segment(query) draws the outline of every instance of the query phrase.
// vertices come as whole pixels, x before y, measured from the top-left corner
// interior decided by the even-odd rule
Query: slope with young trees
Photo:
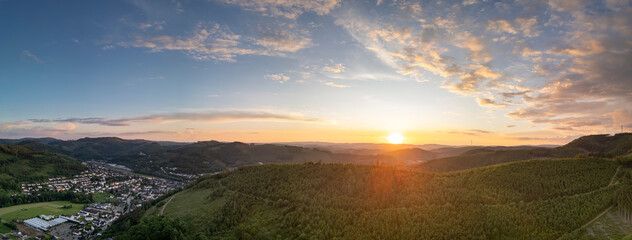
[[[369,166],[330,164],[298,164],[253,166],[199,179],[194,185],[149,209],[137,221],[110,233],[124,239],[130,239],[152,229],[153,222],[170,221],[183,222],[177,233],[190,239],[401,239],[554,239],[574,230],[611,205],[614,193],[621,185],[610,183],[619,165],[616,161],[600,159],[583,158],[579,159],[554,159],[525,161],[452,173],[430,173],[402,169],[391,166]]]

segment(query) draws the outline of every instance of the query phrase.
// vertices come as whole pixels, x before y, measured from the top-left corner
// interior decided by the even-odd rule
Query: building
[[[65,222],[68,220],[61,218],[56,218],[52,220],[48,221],[35,217],[37,218],[33,218],[25,220],[23,223],[27,225],[43,232],[47,231],[50,228]]]

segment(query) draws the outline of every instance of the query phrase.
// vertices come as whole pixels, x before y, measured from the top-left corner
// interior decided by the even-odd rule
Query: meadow
[[[0,218],[5,221],[10,221],[16,219],[26,219],[34,217],[41,215],[70,215],[75,214],[84,208],[85,204],[80,204],[72,203],[68,201],[54,201],[52,202],[44,202],[11,206],[11,207],[0,208]],[[72,205],[72,207],[68,209],[61,208],[66,205]]]

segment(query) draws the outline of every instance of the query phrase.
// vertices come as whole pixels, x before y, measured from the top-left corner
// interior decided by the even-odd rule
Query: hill
[[[291,146],[268,144],[247,144],[238,142],[226,143],[214,141],[208,141],[170,148],[166,148],[161,151],[150,152],[151,155],[141,155],[137,154],[112,158],[111,162],[126,165],[139,172],[158,174],[166,174],[170,173],[181,174],[197,174],[217,172],[242,166],[270,163],[288,163],[321,162],[327,163],[336,162],[367,164],[373,164],[379,159],[384,159],[384,156],[361,156],[346,154],[335,154],[327,151]]]
[[[140,237],[182,239],[554,239],[574,231],[611,205],[615,191],[629,178],[628,170],[620,171],[617,161],[584,158],[580,159],[552,159],[523,161],[451,173],[433,173],[414,171],[393,167],[331,164],[301,164],[253,166],[199,179],[186,189],[151,206],[146,206],[118,220],[108,231],[119,239],[136,239]]]
[[[61,141],[58,139],[53,138],[47,137],[49,138],[31,138],[11,139],[0,139],[0,144],[9,145],[13,145],[17,143],[27,141],[31,141],[45,144],[56,141]]]
[[[101,160],[126,166],[137,172],[161,176],[181,177],[187,175],[206,174],[248,165],[268,163],[338,162],[342,163],[373,164],[380,162],[392,164],[400,164],[398,157],[387,155],[373,155],[337,153],[316,149],[274,144],[247,144],[239,142],[228,143],[224,142],[211,141],[192,143],[156,142],[144,140],[128,140],[112,137],[105,137],[101,138],[86,138],[65,141],[59,140],[45,141],[38,139],[23,139],[23,141],[14,141],[13,144],[43,151],[54,152],[65,154],[84,161],[95,160]],[[399,157],[428,159],[427,154],[413,153],[407,155],[401,152]]]
[[[436,158],[438,154],[432,151],[429,151],[418,148],[407,149],[397,150],[383,154],[389,156],[404,162],[409,163],[416,163],[425,161]]]
[[[116,157],[137,154],[141,152],[156,152],[162,150],[163,146],[155,142],[144,140],[126,140],[114,137],[105,137],[101,138],[84,138],[76,140],[66,141],[56,141],[46,144],[60,152],[82,160],[106,160]]]
[[[614,157],[623,155],[632,152],[632,133],[622,133],[614,135],[592,135],[581,137],[563,146],[554,148],[513,147],[509,148],[497,147],[491,147],[475,148],[464,152],[458,155],[449,157],[434,159],[420,164],[415,168],[430,171],[440,172],[461,170],[497,164],[530,159],[549,158],[565,158],[578,156]]]
[[[51,177],[66,176],[77,174],[86,169],[78,160],[64,155],[50,152],[37,151],[23,146],[14,146],[0,145],[0,193],[4,190],[15,191],[19,191],[19,183],[27,181],[41,181]]]

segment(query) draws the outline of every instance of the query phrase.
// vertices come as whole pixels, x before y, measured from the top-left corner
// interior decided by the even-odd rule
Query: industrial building
[[[35,217],[37,218],[33,218],[25,220],[23,223],[27,225],[43,232],[47,231],[50,228],[60,224],[66,222],[67,220],[63,218],[56,218],[52,220],[48,221]]]

